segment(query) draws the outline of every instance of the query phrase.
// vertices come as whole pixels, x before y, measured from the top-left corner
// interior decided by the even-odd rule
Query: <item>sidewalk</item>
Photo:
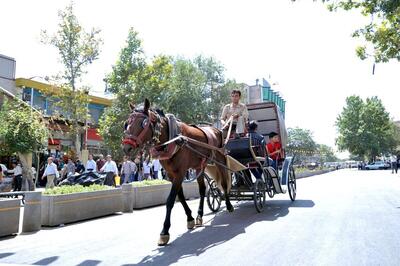
[[[158,248],[157,243],[165,213],[165,205],[141,210],[136,210],[132,213],[117,214],[87,221],[79,222],[57,227],[43,227],[40,231],[33,233],[23,233],[16,236],[0,238],[0,265],[10,263],[44,265],[119,265],[138,263],[151,252]],[[172,214],[171,241],[183,233],[187,233],[186,224],[186,217],[179,202],[175,206]],[[193,214],[197,213],[198,200],[187,201]],[[204,216],[205,223],[211,219],[214,215]],[[205,205],[205,213],[210,212]]]

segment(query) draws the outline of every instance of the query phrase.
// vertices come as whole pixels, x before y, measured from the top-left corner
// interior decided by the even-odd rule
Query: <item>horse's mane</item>
[[[164,111],[161,109],[157,107],[155,108],[151,108],[148,110],[155,112],[162,117],[165,117]],[[137,106],[134,111],[137,112],[145,113],[144,112],[144,104],[141,104]]]

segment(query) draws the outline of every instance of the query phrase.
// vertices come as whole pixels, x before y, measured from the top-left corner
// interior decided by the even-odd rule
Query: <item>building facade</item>
[[[260,85],[257,79],[256,84],[248,87],[247,98],[247,102],[251,104],[252,103],[268,102],[272,102],[276,104],[284,115],[285,115],[285,113],[286,101],[280,96],[278,91],[273,90],[271,85],[268,81],[263,78],[261,83]]]
[[[17,87],[21,90],[22,100],[24,101],[37,110],[41,111],[45,117],[49,118],[49,126],[51,130],[52,136],[48,141],[48,152],[56,157],[60,157],[68,153],[72,147],[72,140],[73,136],[70,136],[67,126],[64,121],[59,121],[50,119],[56,111],[56,107],[54,106],[51,98],[47,97],[44,92],[49,90],[52,85],[50,84],[29,79],[21,78],[17,78],[15,82]],[[90,119],[86,122],[88,126],[81,138],[82,148],[89,150],[89,153],[94,154],[105,153],[106,151],[101,137],[97,132],[99,120],[103,113],[105,108],[111,105],[111,99],[110,99],[89,95],[88,111],[90,115]]]

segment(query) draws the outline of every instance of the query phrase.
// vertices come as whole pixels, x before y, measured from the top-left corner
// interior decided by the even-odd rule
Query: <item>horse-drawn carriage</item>
[[[249,199],[254,201],[256,209],[259,213],[265,204],[266,193],[272,198],[275,194],[289,192],[290,199],[295,201],[296,193],[296,182],[295,175],[292,165],[292,158],[286,157],[277,171],[270,164],[267,154],[258,154],[253,147],[251,138],[246,137],[230,139],[225,144],[222,132],[211,126],[193,126],[177,121],[173,115],[164,115],[162,111],[151,109],[149,100],[145,100],[143,107],[136,108],[131,104],[132,112],[125,126],[125,137],[123,141],[123,149],[126,155],[136,154],[140,149],[149,148],[153,157],[158,157],[163,167],[167,172],[172,184],[171,190],[166,203],[167,210],[163,228],[160,235],[158,245],[166,245],[169,240],[169,234],[171,211],[178,196],[187,216],[187,229],[202,225],[203,208],[205,196],[210,209],[215,212],[219,210],[222,199],[225,200],[226,209],[231,212],[235,209],[229,199],[243,200]],[[287,135],[282,114],[274,103],[248,104],[249,117],[259,122],[258,132],[265,137],[272,131],[280,133],[282,148],[286,147]],[[190,208],[187,204],[183,193],[182,184],[186,171],[191,168],[196,169],[200,195],[198,214],[196,220],[192,217]],[[206,181],[209,187],[206,193]]]
[[[227,157],[227,169],[232,181],[230,192],[230,198],[236,200],[253,200],[257,211],[261,212],[265,204],[266,194],[271,198],[276,194],[286,193],[288,190],[290,199],[294,202],[296,195],[296,182],[295,173],[292,164],[292,157],[287,157],[279,161],[278,166],[279,171],[272,166],[265,147],[257,147],[253,145],[250,137],[243,137],[241,138],[232,138],[228,140],[225,146]],[[258,133],[264,136],[268,143],[268,134],[271,132],[277,132],[281,137],[282,148],[286,147],[287,138],[287,134],[282,113],[274,103],[261,103],[248,105],[249,115],[250,120],[258,120]],[[221,205],[223,194],[213,179],[207,175],[212,175],[212,164],[205,167],[206,177],[209,187],[206,195],[209,208],[214,212],[218,211]]]

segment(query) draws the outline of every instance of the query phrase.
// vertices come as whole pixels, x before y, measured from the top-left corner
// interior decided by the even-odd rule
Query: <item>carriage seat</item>
[[[225,146],[226,151],[227,149],[227,154],[229,155],[241,163],[245,165],[248,164],[254,165],[254,167],[258,167],[258,163],[263,163],[265,159],[265,157],[257,156],[256,155],[251,144],[251,139],[247,137],[244,138],[230,139],[226,145]]]

